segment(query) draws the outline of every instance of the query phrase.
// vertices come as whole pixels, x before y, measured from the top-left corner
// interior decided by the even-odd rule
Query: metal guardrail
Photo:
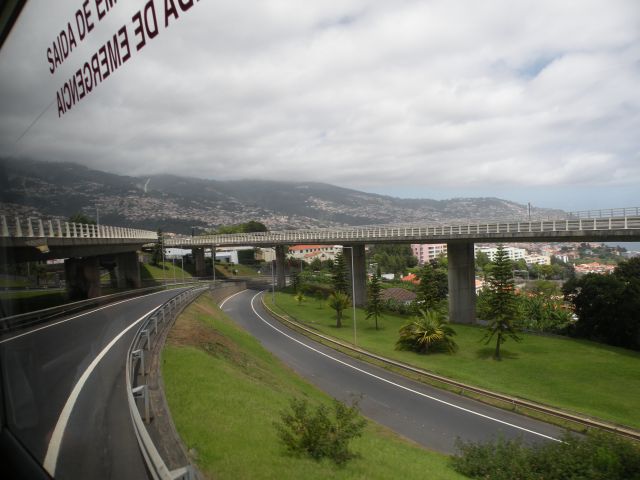
[[[126,366],[126,379],[128,403],[137,439],[148,469],[154,480],[195,480],[195,470],[190,464],[174,470],[169,470],[157,449],[145,425],[150,423],[151,419],[150,413],[149,390],[146,383],[148,362],[145,363],[146,352],[151,351],[152,343],[158,338],[159,326],[165,326],[176,318],[179,313],[198,296],[209,288],[207,287],[194,287],[179,294],[166,302],[148,316],[137,331],[128,351]]]
[[[10,332],[37,324],[58,316],[84,310],[88,308],[110,303],[121,298],[125,298],[137,296],[154,291],[166,288],[164,285],[125,291],[70,303],[26,313],[0,318],[0,334]]]
[[[23,218],[18,216],[8,218],[3,214],[0,218],[0,237],[27,238],[83,238],[106,239],[125,239],[142,240],[153,242],[158,240],[157,232],[138,229],[102,225],[67,222],[63,222],[59,219],[46,219],[34,217]]]
[[[375,354],[361,349],[314,331],[297,322],[287,318],[273,310],[264,300],[264,295],[261,295],[262,304],[273,316],[307,335],[318,337],[323,341],[337,346],[341,348],[390,366],[437,381],[443,384],[460,389],[463,392],[467,391],[488,398],[501,401],[511,405],[521,407],[588,427],[600,429],[639,441],[640,441],[640,432],[605,422],[584,417],[530,401],[494,392],[460,382],[384,357]]]
[[[398,241],[417,242],[432,239],[478,237],[505,234],[527,234],[538,235],[547,233],[640,230],[640,208],[628,208],[597,211],[599,215],[587,218],[578,216],[583,212],[574,212],[573,217],[561,219],[503,222],[455,223],[447,225],[350,227],[323,229],[263,232],[239,234],[208,235],[193,237],[177,237],[165,241],[165,246],[258,245],[266,245],[308,243],[318,242],[322,243],[333,242],[340,244],[348,242],[357,242],[362,243],[388,241]],[[621,216],[615,216],[619,213],[625,213]],[[595,215],[596,211],[589,211]]]

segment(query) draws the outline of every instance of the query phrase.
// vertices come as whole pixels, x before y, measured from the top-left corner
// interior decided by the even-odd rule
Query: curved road
[[[297,372],[327,393],[340,400],[349,401],[351,397],[361,398],[360,407],[364,415],[390,428],[404,436],[428,448],[447,453],[454,453],[456,438],[471,441],[483,441],[500,435],[506,438],[521,437],[527,442],[556,441],[563,432],[559,428],[419,383],[350,357],[318,343],[290,329],[271,317],[262,305],[257,290],[246,290],[227,299],[222,305],[223,310],[240,325],[257,338],[265,347]]]
[[[47,472],[58,479],[92,478],[142,479],[148,477],[129,413],[125,381],[125,366],[127,350],[142,319],[163,303],[184,289],[163,291],[118,302],[53,322],[7,338],[0,339],[0,363],[2,367],[2,385],[9,428]]]

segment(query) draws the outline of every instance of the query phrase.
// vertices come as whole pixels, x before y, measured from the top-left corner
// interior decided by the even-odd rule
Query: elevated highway
[[[450,320],[460,323],[473,323],[475,319],[475,270],[474,243],[549,242],[575,242],[608,241],[631,242],[640,240],[640,207],[572,212],[561,218],[503,221],[478,221],[462,223],[413,225],[396,225],[298,230],[199,236],[195,237],[177,237],[169,240],[164,244],[169,247],[193,248],[196,255],[196,265],[204,260],[204,248],[208,247],[214,249],[220,246],[242,246],[275,247],[277,282],[280,287],[285,285],[284,265],[286,245],[302,244],[317,244],[344,245],[347,266],[354,265],[352,273],[356,304],[363,305],[366,300],[366,281],[365,244],[411,243],[447,243],[449,276]]]
[[[0,265],[30,261],[43,261],[53,259],[65,259],[65,279],[70,298],[75,299],[93,298],[100,296],[100,267],[110,271],[117,287],[139,288],[141,284],[137,253],[145,244],[158,242],[157,232],[129,228],[64,222],[57,219],[25,218],[0,216]]]

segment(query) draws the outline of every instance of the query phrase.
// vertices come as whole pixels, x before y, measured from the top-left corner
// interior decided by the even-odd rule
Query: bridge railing
[[[566,213],[568,218],[588,219],[600,218],[627,217],[640,216],[640,207],[628,207],[624,208],[603,209],[597,210],[589,210],[570,212]]]
[[[406,241],[418,241],[433,238],[437,239],[500,234],[514,234],[564,232],[578,232],[624,230],[640,230],[640,208],[602,210],[592,217],[573,215],[562,219],[502,222],[460,223],[450,225],[353,227],[307,230],[283,231],[237,234],[212,235],[182,238],[177,237],[166,242],[166,246],[174,246],[247,245],[295,244],[333,241],[337,244],[385,240]]]
[[[0,237],[27,238],[83,238],[106,239],[127,239],[157,241],[157,232],[138,229],[91,224],[87,224],[62,221],[58,219],[45,219],[37,217],[22,217],[16,216],[8,217],[3,214],[0,218]]]

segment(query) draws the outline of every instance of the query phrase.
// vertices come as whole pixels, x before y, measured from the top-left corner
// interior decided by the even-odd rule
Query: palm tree
[[[418,313],[411,322],[403,326],[399,331],[400,337],[396,343],[396,349],[401,350],[411,350],[419,353],[442,352],[454,353],[457,349],[457,345],[451,337],[456,333],[437,310],[419,310]]]
[[[337,320],[336,327],[339,328],[342,326],[342,314],[345,309],[349,308],[350,302],[350,297],[344,293],[336,291],[330,295],[328,301],[330,307],[336,311],[336,318]]]

